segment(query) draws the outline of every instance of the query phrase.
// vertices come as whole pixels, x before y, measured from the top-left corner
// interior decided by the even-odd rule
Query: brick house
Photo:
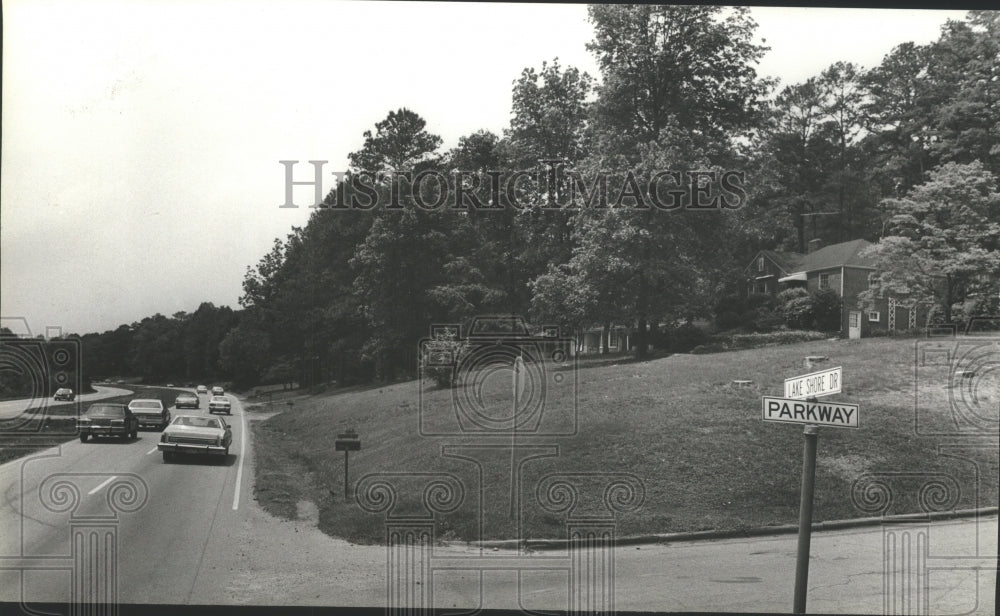
[[[761,250],[744,269],[747,295],[762,294],[775,295],[786,289],[800,287],[812,292],[823,289],[831,289],[841,297],[841,335],[850,338],[867,336],[878,330],[904,330],[926,325],[929,306],[904,307],[893,298],[877,298],[873,311],[865,311],[858,307],[858,295],[869,288],[871,275],[876,270],[873,260],[861,256],[862,251],[873,244],[861,239],[825,246],[817,239],[810,242],[807,254]]]

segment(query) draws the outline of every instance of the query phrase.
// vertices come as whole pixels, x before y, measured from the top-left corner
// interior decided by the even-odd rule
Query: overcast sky
[[[35,334],[50,326],[77,333],[101,331],[157,313],[193,312],[203,300],[236,308],[244,272],[293,226],[307,223],[311,189],[296,189],[297,209],[284,209],[284,171],[278,160],[299,160],[300,179],[310,179],[307,159],[328,160],[327,171],[345,168],[347,154],[361,147],[363,133],[392,110],[406,106],[423,116],[449,149],[462,136],[483,128],[500,134],[509,121],[511,85],[522,69],[554,58],[597,75],[595,62],[584,46],[593,36],[584,5],[479,4],[252,0],[145,1],[5,0],[3,26],[2,168],[0,179],[0,315],[26,318]],[[760,34],[772,48],[759,67],[760,74],[779,77],[785,85],[802,81],[840,59],[871,67],[901,41],[931,42],[946,19],[962,19],[962,11],[753,8]]]

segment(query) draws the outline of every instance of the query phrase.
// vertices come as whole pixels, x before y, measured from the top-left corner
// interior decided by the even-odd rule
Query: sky
[[[511,85],[523,69],[554,58],[598,76],[597,64],[584,46],[593,36],[584,5],[255,0],[128,1],[6,0],[3,7],[2,153],[0,157],[0,311],[6,325],[25,322],[32,333],[102,331],[158,313],[192,312],[204,301],[237,307],[244,273],[294,227],[307,224],[313,189],[295,187],[295,208],[280,208],[285,195],[283,160],[298,160],[295,180],[311,180],[310,160],[326,160],[324,172],[345,169],[348,153],[361,147],[364,133],[390,111],[404,106],[420,114],[449,149],[460,137],[484,128],[500,135],[509,122]],[[963,19],[963,11],[753,8],[759,35],[771,48],[757,70],[786,84],[801,82],[841,59],[872,68],[898,43],[934,41],[946,19]]]

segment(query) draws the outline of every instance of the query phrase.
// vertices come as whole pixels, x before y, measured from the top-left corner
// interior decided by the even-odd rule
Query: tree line
[[[205,305],[192,315],[157,316],[89,338],[102,372],[141,370],[144,375],[220,375],[243,385],[294,378],[303,382],[388,380],[415,373],[419,342],[435,323],[461,323],[480,313],[526,314],[534,324],[558,324],[566,333],[623,323],[631,328],[635,353],[642,358],[667,326],[716,315],[720,298],[739,291],[745,264],[759,248],[805,251],[807,241],[880,240],[883,289],[940,304],[950,319],[952,306],[980,302],[969,310],[993,310],[986,301],[1000,277],[1000,219],[996,177],[1000,170],[1000,17],[994,12],[970,12],[964,20],[947,22],[937,40],[926,45],[901,43],[873,69],[839,61],[803,83],[784,86],[758,74],[756,66],[769,48],[755,41],[756,26],[748,9],[705,6],[598,5],[588,8],[595,35],[588,47],[598,61],[600,80],[554,59],[524,70],[513,83],[510,125],[498,135],[483,129],[464,136],[448,151],[419,114],[406,108],[392,111],[363,136],[363,147],[350,154],[348,178],[329,194],[304,227],[295,227],[245,273],[239,311]],[[618,207],[579,207],[587,195],[568,196],[564,180],[496,192],[489,179],[539,166],[539,161],[554,161],[580,178],[608,177],[606,191],[618,197]],[[718,179],[736,172],[741,179],[739,207],[661,209],[641,206],[659,177],[688,190],[719,194]],[[459,188],[488,207],[432,208],[418,206]],[[360,177],[379,207],[343,209],[344,190]],[[454,183],[423,182],[412,191],[398,191],[398,180],[432,172]],[[906,270],[907,255],[923,255],[922,271]],[[683,176],[705,184],[670,180]]]

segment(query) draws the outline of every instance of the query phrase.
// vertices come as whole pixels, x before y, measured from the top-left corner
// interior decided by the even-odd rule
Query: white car
[[[231,402],[226,396],[212,396],[209,402],[209,411],[212,415],[217,412],[224,412],[228,415],[231,415]]]
[[[200,415],[178,415],[164,431],[156,448],[162,452],[164,462],[170,462],[176,454],[207,454],[227,457],[232,440],[231,429],[223,418],[207,417]]]
[[[138,420],[138,424],[140,428],[147,427],[155,427],[162,430],[170,423],[171,416],[168,410],[161,400],[157,399],[135,399],[129,402],[128,409],[132,412]]]

